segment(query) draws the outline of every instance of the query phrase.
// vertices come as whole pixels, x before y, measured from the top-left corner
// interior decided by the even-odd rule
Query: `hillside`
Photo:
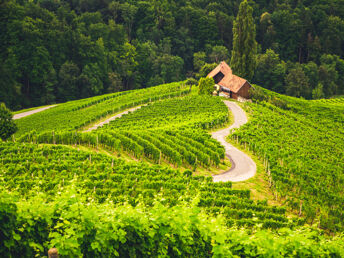
[[[263,158],[267,162],[270,184],[276,193],[276,197],[300,213],[311,223],[318,222],[321,227],[337,231],[343,231],[344,227],[343,221],[344,215],[343,205],[344,199],[344,159],[344,99],[336,99],[309,101],[288,97],[264,90],[264,99],[256,103],[247,103],[243,106],[250,116],[250,122],[231,135],[231,139],[237,141],[242,145],[247,145],[258,156]]]
[[[142,88],[183,80],[189,77],[205,76],[207,67],[222,60],[229,61],[233,55],[235,34],[234,26],[241,1],[235,0],[161,0],[101,1],[79,0],[4,0],[0,4],[0,100],[13,110],[69,101],[120,91]],[[288,1],[284,0],[274,1],[247,1],[252,10],[252,27],[249,34],[258,44],[257,61],[253,77],[247,79],[266,88],[282,93],[308,98],[318,98],[344,94],[344,84],[342,79],[344,75],[344,0]]]
[[[250,120],[229,136],[228,140],[240,148],[246,147],[255,152],[251,154],[259,170],[262,166],[259,156],[266,165],[268,173],[260,171],[249,182],[256,181],[256,186],[271,185],[264,198],[255,198],[255,190],[242,186],[246,183],[214,182],[212,177],[199,175],[200,171],[207,171],[206,175],[222,172],[227,166],[224,147],[211,137],[210,133],[227,127],[234,122],[221,98],[197,95],[195,87],[184,87],[184,81],[145,89],[107,95],[60,104],[50,109],[17,120],[19,130],[13,141],[0,142],[0,220],[8,222],[0,224],[0,233],[4,241],[0,243],[0,256],[5,257],[21,255],[27,257],[46,255],[48,248],[56,247],[61,255],[98,257],[107,256],[171,256],[228,257],[234,255],[252,257],[268,255],[279,256],[344,256],[344,238],[334,232],[343,230],[343,210],[339,204],[343,197],[342,159],[343,153],[343,106],[342,99],[309,101],[292,98],[263,90],[262,98],[257,102],[241,104]],[[90,132],[85,132],[91,125],[134,106],[142,107]],[[264,199],[274,195],[276,200]]]

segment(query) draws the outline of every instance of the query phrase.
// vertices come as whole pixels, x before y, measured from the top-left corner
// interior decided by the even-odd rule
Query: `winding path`
[[[19,119],[33,114],[36,113],[49,109],[56,106],[57,105],[50,105],[52,106],[48,106],[40,108],[25,112],[17,114],[16,113],[13,117],[13,120]]]
[[[220,142],[225,148],[226,156],[231,160],[232,166],[229,170],[221,174],[213,176],[213,182],[226,182],[228,181],[237,182],[246,180],[254,176],[256,172],[256,165],[252,159],[247,155],[230,144],[225,139],[232,129],[238,128],[247,122],[247,118],[245,113],[236,103],[229,101],[223,101],[234,115],[234,123],[230,127],[212,133],[212,137]]]
[[[120,113],[102,122],[99,122],[101,123],[95,125],[90,128],[89,128],[83,132],[89,132],[98,128],[98,127],[102,127],[105,124],[110,123],[110,121],[114,120],[121,117],[122,115],[127,114],[130,112],[132,112],[142,107],[140,106],[136,106],[138,107],[135,107]]]

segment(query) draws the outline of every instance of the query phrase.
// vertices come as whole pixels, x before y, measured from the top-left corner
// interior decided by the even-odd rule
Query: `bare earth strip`
[[[36,113],[41,112],[45,110],[49,109],[56,106],[57,105],[52,105],[50,106],[45,107],[41,108],[40,108],[25,112],[17,114],[16,113],[13,117],[14,120],[22,118]]]
[[[99,127],[101,127],[105,124],[109,123],[111,121],[121,117],[122,115],[127,114],[130,112],[132,112],[140,108],[141,108],[141,106],[137,106],[137,107],[132,108],[126,111],[120,113],[98,124],[97,124],[86,130],[83,132],[91,132],[89,131],[95,130]]]
[[[233,166],[227,171],[221,174],[213,176],[213,182],[226,182],[228,181],[237,182],[246,180],[254,176],[256,172],[256,165],[252,159],[247,155],[231,145],[225,139],[232,129],[238,128],[247,122],[247,118],[245,113],[236,103],[229,101],[223,101],[234,115],[234,123],[230,127],[212,133],[212,137],[217,140],[225,147],[226,155],[230,160]]]

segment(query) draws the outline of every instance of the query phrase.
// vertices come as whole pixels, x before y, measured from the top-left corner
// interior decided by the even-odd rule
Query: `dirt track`
[[[99,123],[100,124],[97,124],[86,130],[83,132],[91,132],[89,131],[95,130],[99,127],[101,127],[105,124],[109,123],[111,121],[121,117],[122,115],[127,114],[130,112],[132,112],[140,108],[141,108],[141,106],[137,106],[137,107],[132,108],[126,111],[120,113],[104,121]]]
[[[247,118],[245,113],[236,103],[229,101],[223,101],[234,115],[234,123],[229,127],[225,129],[220,130],[216,132],[212,133],[212,137],[220,142],[225,148],[226,152],[226,156],[231,160],[232,166],[229,170],[219,175],[213,175],[213,182],[224,182],[228,181],[237,182],[246,180],[254,176],[256,172],[256,165],[252,159],[247,155],[231,145],[225,139],[232,129],[238,128],[247,122]]]
[[[18,119],[34,114],[51,108],[57,106],[55,105],[50,105],[52,106],[48,106],[46,107],[40,108],[25,112],[17,114],[16,113],[13,117],[14,120]]]

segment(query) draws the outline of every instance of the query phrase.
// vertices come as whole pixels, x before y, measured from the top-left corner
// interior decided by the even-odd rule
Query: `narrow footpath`
[[[127,113],[132,112],[142,107],[140,106],[136,106],[138,107],[135,107],[120,113],[104,121],[99,123],[100,124],[97,124],[86,130],[83,132],[89,132],[95,130],[99,127],[101,127],[105,124],[111,123],[109,122],[113,120],[114,120],[118,118],[119,118],[125,114],[129,114]]]
[[[13,120],[19,119],[36,113],[49,109],[58,105],[50,105],[52,106],[48,106],[46,107],[40,108],[25,112],[17,114],[16,113],[13,117]]]
[[[234,118],[234,123],[229,127],[212,133],[212,137],[217,140],[225,147],[226,155],[230,160],[232,164],[231,168],[227,171],[221,174],[213,176],[213,182],[225,182],[230,181],[235,182],[244,181],[254,176],[256,172],[256,165],[252,159],[247,155],[230,144],[226,140],[227,135],[229,134],[232,129],[238,128],[248,122],[245,112],[234,102],[228,101],[224,101],[224,102],[233,114]]]

